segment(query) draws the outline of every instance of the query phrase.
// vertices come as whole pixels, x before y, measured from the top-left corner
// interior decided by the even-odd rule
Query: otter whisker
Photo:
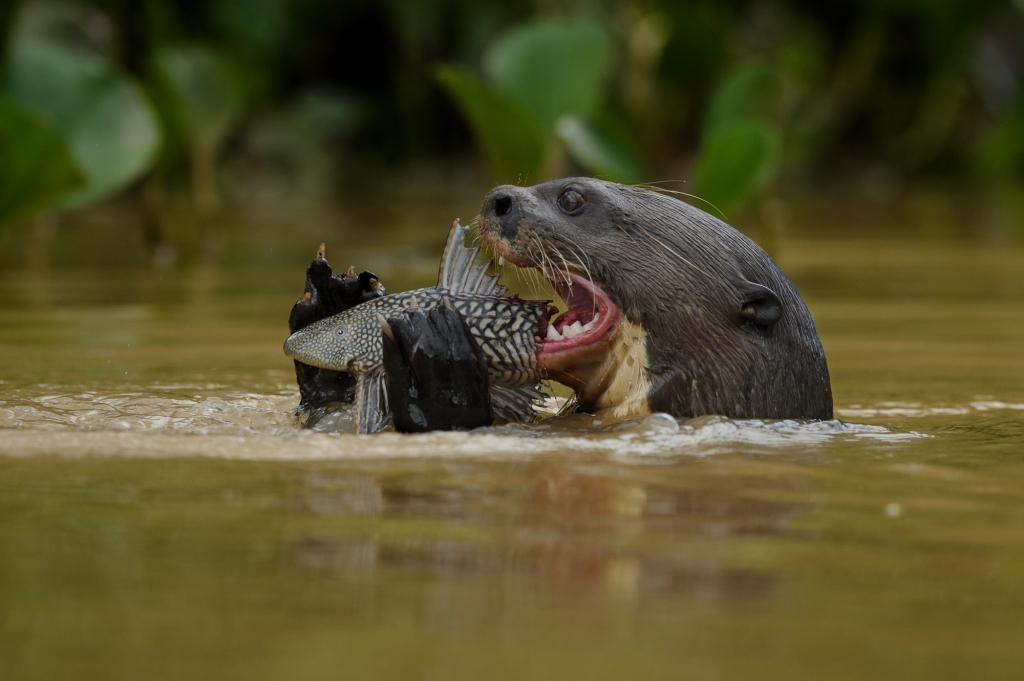
[[[533,235],[531,235],[531,240],[527,242],[527,249],[531,256],[531,259],[535,261],[540,269],[542,274],[545,278],[549,278],[547,271],[547,263],[544,256],[543,245],[539,243]],[[534,248],[535,244],[540,249],[536,252],[534,252]]]
[[[580,247],[578,243],[567,237],[565,238],[572,245],[569,249],[570,253],[575,257],[579,267],[585,271],[591,284],[593,284],[594,280],[590,269],[591,263],[589,256],[586,255],[585,250]],[[586,260],[584,264],[584,256]],[[581,257],[581,251],[583,255]]]
[[[589,255],[587,255],[585,250],[575,241],[568,237],[564,237],[574,248],[570,249],[580,263],[581,267],[584,267],[589,273],[589,266],[592,264]],[[586,266],[583,265],[583,258],[579,257],[581,252],[588,262]],[[579,248],[579,251],[575,250]]]
[[[593,285],[594,281],[592,273],[590,269],[589,262],[585,263],[583,260],[575,250],[576,249],[570,249],[570,251],[576,258],[578,264],[581,269],[583,269],[586,275],[589,282]]]
[[[547,251],[542,250],[548,263],[549,261],[552,272],[557,272],[564,281],[571,292],[572,286],[572,282],[567,272],[568,266],[560,252],[554,244],[552,243],[551,248],[562,260],[565,267],[565,271],[557,268]],[[541,244],[538,237],[534,235],[542,249],[543,249],[543,244]]]
[[[528,271],[532,281],[533,281],[536,290],[541,291],[546,283],[546,281],[539,270],[532,268],[528,270]]]
[[[713,203],[697,195],[681,191],[668,189],[663,187],[654,186],[657,182],[648,182],[646,183],[639,183],[633,186],[648,190],[654,192],[689,197],[706,204],[715,210],[724,220],[728,219],[725,213]],[[682,182],[679,180],[665,180],[661,182]]]
[[[571,294],[572,286],[572,281],[568,274],[569,266],[564,256],[561,252],[557,247],[553,247],[555,252],[562,261],[564,266],[563,274],[563,278],[565,279],[567,287],[568,287]]]
[[[520,275],[523,281],[528,284],[532,288],[536,286],[535,280],[536,282],[537,273],[534,269],[530,268],[519,269]],[[534,255],[527,246],[527,256],[532,260],[534,259]]]
[[[543,279],[537,269],[532,268],[527,270],[528,274],[527,276],[532,280],[534,287],[534,291],[539,291],[542,287],[542,283]],[[537,262],[542,260],[533,250],[533,244],[529,242],[525,243],[527,253],[532,261]],[[542,262],[539,262],[539,266],[543,266]]]
[[[589,266],[589,256],[587,259],[588,263],[584,263],[582,259],[575,249],[570,248],[570,252],[575,256],[579,265],[585,272],[588,280],[592,287],[596,286],[594,279]],[[592,311],[596,312],[597,308],[597,303],[596,299],[592,299]]]

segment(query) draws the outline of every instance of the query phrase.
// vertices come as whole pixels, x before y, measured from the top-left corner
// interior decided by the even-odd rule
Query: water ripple
[[[746,447],[767,450],[820,445],[836,441],[861,440],[888,443],[927,436],[919,432],[896,432],[882,426],[846,423],[842,421],[736,420],[713,416],[679,421],[664,413],[627,421],[607,422],[583,414],[533,425],[517,424],[481,429],[472,433],[433,433],[414,436],[388,433],[372,436],[351,435],[351,416],[345,409],[320,420],[314,428],[301,428],[294,411],[296,396],[289,388],[275,394],[224,391],[221,386],[161,386],[113,394],[48,386],[6,391],[0,401],[0,453],[13,456],[56,455],[69,456],[186,457],[194,456],[241,459],[311,459],[413,457],[517,457],[573,451],[628,458],[687,455],[706,456]]]

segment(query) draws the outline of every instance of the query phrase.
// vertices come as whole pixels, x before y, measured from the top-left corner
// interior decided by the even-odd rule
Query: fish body
[[[285,354],[301,362],[322,368],[359,374],[369,373],[380,367],[383,361],[382,329],[378,317],[388,319],[410,309],[428,311],[441,305],[446,297],[466,321],[469,329],[487,358],[488,372],[492,383],[516,387],[540,381],[536,360],[536,335],[538,322],[548,311],[548,301],[533,301],[490,295],[457,293],[441,287],[428,287],[373,299],[341,313],[314,323],[296,332],[285,342]]]
[[[491,398],[495,413],[509,415],[517,420],[529,419],[533,412],[531,407],[544,397],[537,385],[541,378],[537,364],[537,338],[541,321],[546,319],[551,301],[526,300],[502,296],[506,289],[498,284],[498,276],[486,273],[491,263],[476,264],[479,248],[465,248],[466,229],[456,220],[452,226],[441,262],[437,286],[378,297],[295,331],[284,343],[284,352],[288,357],[313,366],[352,373],[357,377],[356,412],[360,433],[376,432],[387,426],[389,418],[383,372],[383,343],[381,322],[408,310],[430,311],[447,300],[462,316],[485,356],[491,385]]]

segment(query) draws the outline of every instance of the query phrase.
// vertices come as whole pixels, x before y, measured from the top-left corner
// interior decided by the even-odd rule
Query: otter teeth
[[[578,320],[569,325],[564,326],[561,333],[556,329],[554,324],[550,324],[547,329],[545,340],[552,341],[560,341],[577,337],[588,331],[592,330],[599,319],[599,314],[595,314],[594,318],[585,325]]]
[[[505,262],[505,260],[503,256],[499,256],[498,263],[499,266],[503,266]]]
[[[578,321],[570,325],[567,325],[562,328],[562,334],[564,338],[575,338],[583,332],[582,327]]]

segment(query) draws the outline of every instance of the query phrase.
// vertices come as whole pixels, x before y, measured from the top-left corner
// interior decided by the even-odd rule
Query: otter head
[[[831,418],[832,407],[827,365],[808,310],[788,279],[765,252],[736,230],[692,206],[655,191],[585,178],[568,178],[530,187],[498,186],[487,195],[479,219],[481,235],[495,252],[517,267],[538,269],[569,307],[565,313],[551,321],[538,349],[538,366],[544,374],[574,389],[584,409],[623,416],[662,410],[681,417],[708,414],[753,418]]]

